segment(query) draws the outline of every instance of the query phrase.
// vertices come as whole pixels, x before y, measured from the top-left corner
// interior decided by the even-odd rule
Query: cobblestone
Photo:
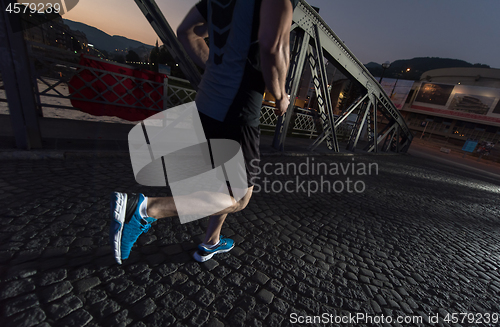
[[[269,304],[273,301],[274,295],[274,294],[269,291],[265,289],[261,289],[259,293],[258,293],[256,297],[263,302],[267,304]]]
[[[5,316],[9,317],[15,314],[39,305],[38,297],[34,294],[29,294],[27,295],[21,296],[10,300],[5,306],[3,311],[4,311]]]
[[[182,226],[175,217],[158,220],[148,234],[141,237],[130,258],[121,267],[114,263],[108,241],[108,205],[110,191],[118,190],[140,192],[153,196],[165,196],[166,190],[141,186],[134,181],[130,162],[125,159],[78,159],[31,161],[2,161],[3,173],[0,177],[0,242],[0,305],[5,326],[202,326],[290,326],[290,313],[313,315],[328,312],[336,314],[364,312],[374,314],[431,315],[458,312],[497,312],[500,293],[499,209],[498,205],[499,183],[486,177],[407,156],[374,156],[362,155],[353,157],[317,156],[314,161],[328,164],[356,162],[378,164],[378,175],[349,176],[366,184],[364,193],[283,193],[256,192],[245,211],[228,216],[223,232],[235,240],[236,249],[202,264],[194,262],[190,257],[203,234],[206,223],[205,218]],[[285,162],[301,164],[307,157],[264,156],[261,164]],[[297,176],[278,175],[269,177],[271,181],[285,182]],[[320,181],[320,175],[300,176],[305,182]],[[324,180],[335,181],[347,177],[324,175]]]

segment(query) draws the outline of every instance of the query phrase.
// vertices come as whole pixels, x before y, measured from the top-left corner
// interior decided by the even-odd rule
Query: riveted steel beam
[[[179,65],[181,70],[194,88],[197,90],[199,84],[201,80],[201,74],[178,40],[176,35],[172,29],[154,0],[135,0],[136,3],[161,40]]]
[[[348,147],[352,152],[360,139],[362,127],[366,124],[371,130],[369,151],[378,151],[378,145],[384,138],[378,130],[377,116],[379,112],[387,117],[397,125],[400,138],[393,137],[397,143],[396,151],[406,151],[413,137],[399,111],[394,105],[378,82],[346,46],[343,42],[328,26],[315,10],[304,1],[300,0],[294,12],[293,25],[295,31],[302,30],[311,36],[310,41],[311,45],[316,47],[315,60],[310,60],[314,80],[315,64],[320,69],[325,66],[320,64],[324,57],[344,74],[359,84],[369,96],[370,100],[360,112],[355,126],[356,130],[351,133]],[[322,99],[324,103],[319,105],[324,131],[309,149],[315,149],[321,142],[326,141],[328,147],[337,152],[339,147],[330,146],[330,139],[335,137],[335,131],[330,130],[330,126],[338,126],[337,122],[333,123],[334,119],[333,112],[327,109],[322,113],[322,108],[332,108],[328,103],[329,97]],[[326,82],[319,76],[320,83],[315,83],[318,98],[328,93],[320,90]],[[321,49],[317,48],[319,44]]]
[[[4,83],[15,140],[17,147],[28,150],[38,148],[42,148],[42,141],[38,118],[39,114],[36,101],[31,69],[32,65],[30,63],[21,25],[21,20],[18,14],[10,14],[3,9],[0,15],[0,69]]]
[[[284,150],[287,131],[292,120],[293,110],[293,103],[298,90],[299,82],[304,66],[304,62],[309,50],[309,45],[315,49],[314,60],[309,57],[310,64],[315,63],[316,76],[320,82],[315,86],[317,94],[323,98],[322,102],[323,111],[320,115],[323,126],[323,134],[318,137],[310,148],[314,150],[321,142],[326,141],[328,147],[335,151],[339,151],[335,129],[340,123],[339,119],[335,120],[329,92],[324,63],[325,59],[351,80],[356,82],[363,89],[363,93],[369,96],[369,102],[363,102],[363,106],[358,113],[355,131],[351,133],[348,146],[352,151],[359,142],[363,125],[370,126],[368,151],[378,151],[380,143],[387,136],[378,130],[377,116],[379,112],[390,119],[391,124],[396,124],[399,137],[392,137],[397,143],[395,147],[384,147],[380,149],[394,148],[398,151],[406,151],[411,143],[413,136],[401,115],[378,82],[346,46],[343,42],[328,26],[317,12],[303,0],[300,0],[293,14],[293,22],[291,29],[295,35],[295,43],[292,49],[291,69],[288,74],[287,91],[291,96],[291,103],[287,113],[284,117],[280,117],[276,126],[273,146],[280,151]],[[180,63],[184,73],[196,88],[201,77],[198,71],[178,41],[174,33],[157,6],[154,0],[134,0],[138,5],[159,36]],[[355,107],[359,109],[358,103]]]
[[[287,75],[286,88],[287,93],[290,95],[290,104],[285,115],[278,118],[273,143],[273,147],[279,151],[283,151],[288,129],[293,115],[294,105],[294,101],[298,93],[300,78],[303,72],[310,36],[302,31],[296,31],[293,39],[292,46],[290,67]]]

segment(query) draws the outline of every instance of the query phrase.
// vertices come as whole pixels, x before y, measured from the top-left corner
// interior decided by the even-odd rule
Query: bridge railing
[[[41,44],[28,42],[28,53],[34,69],[32,78],[37,105],[40,115],[43,115],[43,108],[52,108],[72,110],[81,110],[71,105],[70,100],[83,101],[89,103],[119,106],[125,108],[135,108],[140,109],[140,101],[147,97],[153,103],[147,110],[159,111],[188,102],[194,101],[196,91],[192,89],[169,84],[169,79],[175,81],[190,82],[172,77],[159,82],[108,71],[79,64],[80,56],[65,50]],[[81,79],[82,86],[70,94],[68,84],[71,79],[79,76],[83,71],[88,76],[92,76],[92,82]],[[146,85],[151,91],[146,93],[143,98],[137,98],[135,103],[129,104],[123,101],[125,95],[132,95],[139,90],[143,90]],[[125,81],[133,81],[134,87],[128,89],[126,94],[117,94],[112,87],[122,87]],[[93,57],[92,60],[107,63],[133,71],[135,67]],[[105,90],[96,89],[94,83],[101,82],[101,86],[109,82],[110,77],[114,83]],[[114,94],[114,99],[106,98],[102,96],[106,91]],[[85,90],[93,92],[95,96],[87,97],[81,93]],[[152,93],[164,94],[161,98],[151,98]],[[7,102],[6,97],[0,99],[1,102]],[[106,76],[107,82],[103,81]]]

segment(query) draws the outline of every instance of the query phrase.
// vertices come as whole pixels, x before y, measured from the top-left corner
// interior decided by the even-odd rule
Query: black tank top
[[[258,33],[260,21],[260,9],[262,0],[202,0],[195,6],[208,23],[210,52],[205,71],[195,100],[199,111],[210,117],[223,122],[254,126],[259,126],[260,112],[265,85],[261,70],[258,37]],[[293,7],[297,5],[298,0],[291,0]]]

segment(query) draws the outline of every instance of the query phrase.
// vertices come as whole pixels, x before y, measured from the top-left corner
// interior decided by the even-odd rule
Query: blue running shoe
[[[198,249],[193,256],[196,261],[200,262],[204,262],[212,258],[216,254],[228,252],[234,248],[234,240],[228,238],[224,238],[221,234],[219,244],[215,247],[210,249],[203,246],[202,244],[198,245]]]
[[[155,219],[151,217],[142,218],[140,214],[140,207],[145,198],[143,194],[132,194],[128,195],[125,193],[114,192],[111,196],[111,213],[110,236],[110,242],[114,253],[115,259],[119,265],[122,261],[128,258],[132,248],[140,235],[148,231]]]

